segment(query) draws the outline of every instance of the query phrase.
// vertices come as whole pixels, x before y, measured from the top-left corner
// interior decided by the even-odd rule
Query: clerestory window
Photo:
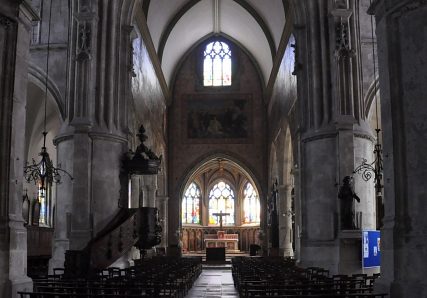
[[[232,78],[232,67],[231,50],[228,44],[222,41],[215,41],[206,45],[204,52],[203,75],[203,86],[230,86]]]

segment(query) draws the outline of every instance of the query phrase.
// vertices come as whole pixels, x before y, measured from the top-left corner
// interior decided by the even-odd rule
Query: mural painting
[[[252,125],[251,100],[246,96],[221,96],[221,97],[209,95],[208,98],[196,97],[191,97],[187,99],[186,104],[186,131],[186,137],[188,140],[207,139],[246,139],[250,137],[252,133],[251,129]]]

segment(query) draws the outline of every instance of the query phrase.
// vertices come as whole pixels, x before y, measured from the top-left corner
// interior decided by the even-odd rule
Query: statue
[[[353,222],[354,217],[353,198],[360,202],[360,198],[356,195],[350,183],[352,179],[350,176],[345,176],[343,180],[343,184],[340,188],[338,195],[338,197],[341,201],[341,229],[355,229],[354,220]]]
[[[278,183],[277,178],[276,180],[273,184],[272,192],[271,196],[268,201],[268,207],[267,205],[268,210],[270,229],[270,237],[271,247],[275,249],[279,249],[279,224],[278,217],[277,202],[279,198]]]

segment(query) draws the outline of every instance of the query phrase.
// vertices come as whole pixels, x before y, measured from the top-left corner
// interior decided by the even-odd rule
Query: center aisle
[[[223,297],[234,298],[239,297],[238,293],[234,287],[231,269],[231,267],[218,266],[218,269],[211,267],[204,267],[201,274],[194,284],[190,291],[188,293],[185,298],[206,297],[212,298]]]

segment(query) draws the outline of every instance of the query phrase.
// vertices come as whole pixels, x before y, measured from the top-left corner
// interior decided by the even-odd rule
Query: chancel
[[[427,223],[425,212],[427,153],[427,57],[426,0],[191,0],[162,1],[138,0],[0,0],[0,298],[67,296],[82,292],[95,296],[192,297],[208,295],[213,290],[235,296],[300,296],[427,297],[427,256]],[[208,264],[213,250],[221,252],[217,265]],[[212,276],[220,276],[224,281],[220,286]]]

